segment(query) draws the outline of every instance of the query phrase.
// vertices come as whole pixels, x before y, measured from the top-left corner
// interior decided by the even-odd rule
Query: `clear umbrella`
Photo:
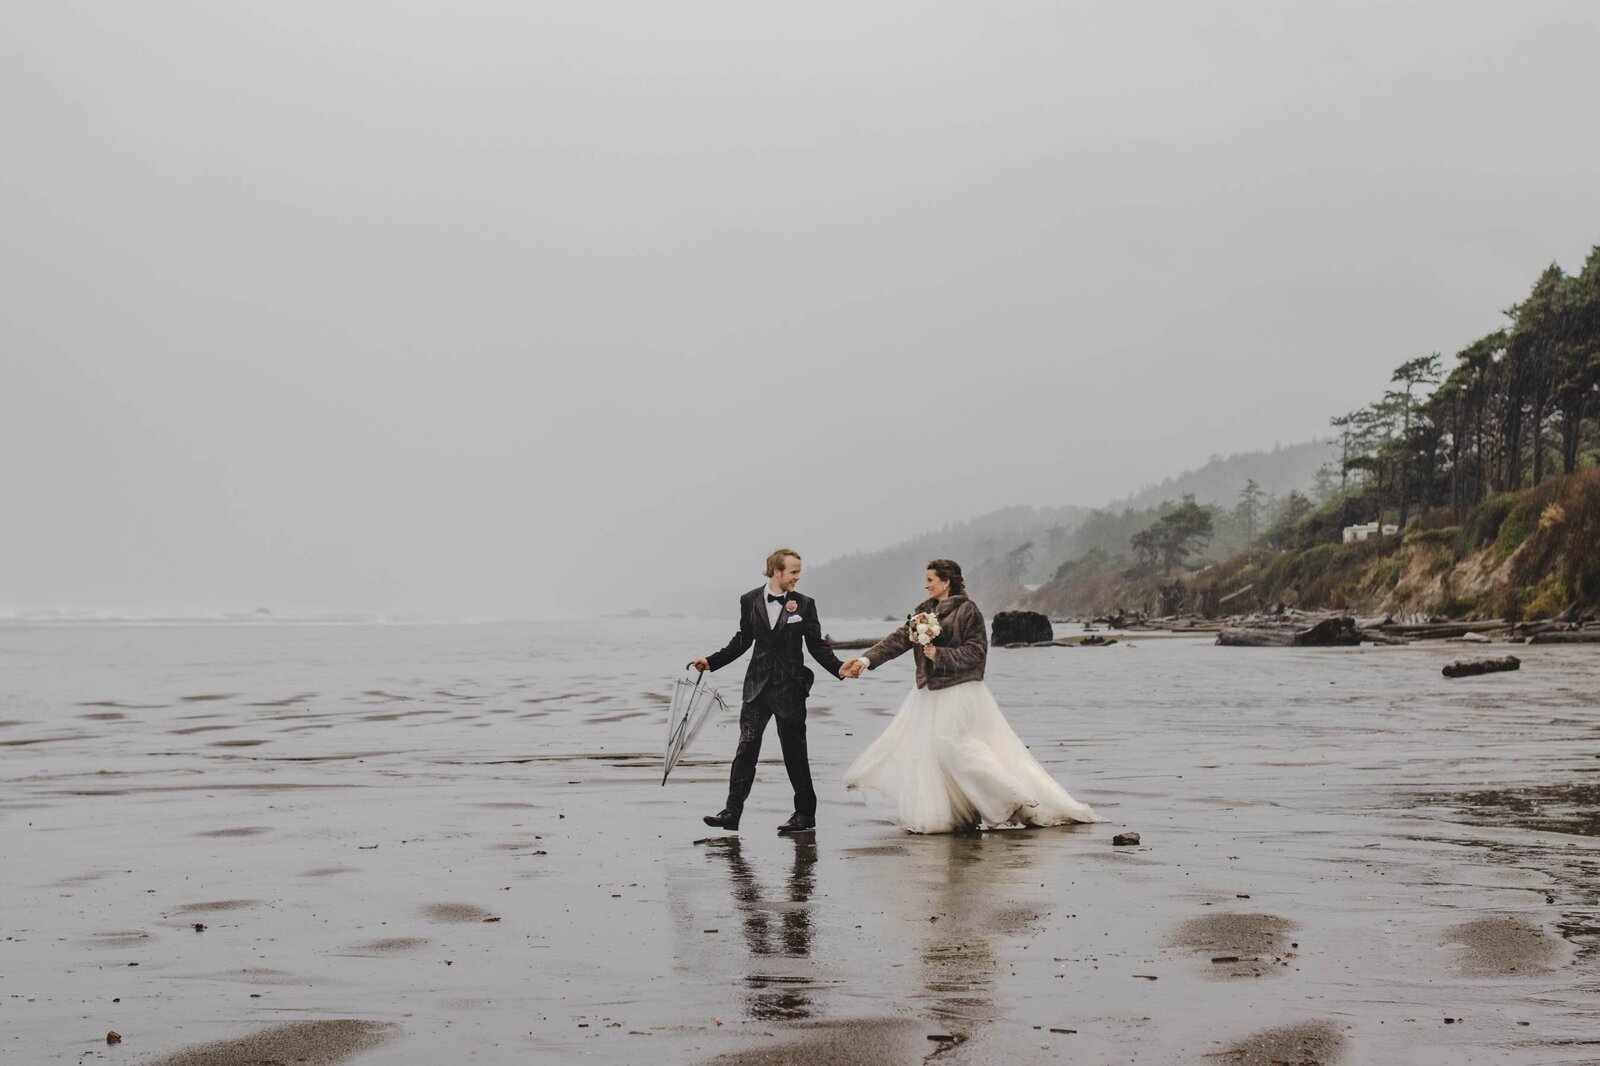
[[[666,783],[667,777],[686,751],[714,710],[727,710],[727,705],[717,690],[704,683],[705,674],[697,671],[692,680],[687,676],[675,680],[670,704],[662,786]]]

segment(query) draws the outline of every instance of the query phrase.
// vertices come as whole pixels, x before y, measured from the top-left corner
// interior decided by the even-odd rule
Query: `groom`
[[[716,670],[738,659],[752,645],[755,649],[744,679],[739,741],[732,767],[727,805],[720,813],[704,817],[705,824],[737,832],[744,804],[752,786],[767,720],[775,717],[785,765],[795,795],[795,809],[789,820],[778,827],[779,834],[814,830],[817,801],[810,774],[805,729],[806,699],[815,676],[801,658],[802,638],[813,659],[835,677],[840,677],[843,664],[824,641],[814,599],[794,591],[802,566],[799,554],[787,548],[774,551],[766,560],[767,583],[740,597],[739,630],[723,649],[691,663],[698,671]]]

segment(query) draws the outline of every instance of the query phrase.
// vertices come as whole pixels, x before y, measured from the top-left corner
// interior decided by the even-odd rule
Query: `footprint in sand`
[[[1318,1020],[1257,1031],[1221,1052],[1206,1057],[1233,1066],[1281,1066],[1285,1064],[1328,1064],[1339,1060],[1345,1048],[1346,1040],[1340,1028],[1332,1022]]]
[[[311,985],[315,983],[311,978],[272,968],[262,967],[250,967],[211,975],[211,979],[256,985],[277,986],[298,986]],[[254,1060],[239,1060],[248,1063]]]
[[[246,1035],[188,1047],[149,1062],[148,1066],[209,1066],[221,1063],[268,1063],[313,1062],[327,1066],[376,1047],[399,1034],[399,1027],[391,1023],[350,1019],[319,1019],[275,1025]]]
[[[233,899],[187,904],[179,908],[175,913],[183,914],[202,913],[213,913],[247,909],[259,905],[259,900]]]
[[[90,946],[100,948],[127,948],[142,945],[151,938],[150,934],[141,930],[125,930],[95,934],[84,941]]]
[[[424,915],[434,921],[444,923],[462,923],[481,922],[493,915],[475,904],[461,903],[432,903],[421,908]]]
[[[1179,927],[1171,938],[1172,945],[1212,960],[1206,972],[1208,976],[1220,978],[1253,977],[1283,970],[1283,959],[1292,955],[1290,935],[1296,927],[1292,921],[1273,915],[1258,913],[1217,913],[1190,919]]]
[[[1561,949],[1556,939],[1532,919],[1516,915],[1503,915],[1477,919],[1452,927],[1445,936],[1445,942],[1456,946],[1461,950],[1455,966],[1467,977],[1507,977],[1515,975],[1535,975],[1551,968],[1559,960]]]

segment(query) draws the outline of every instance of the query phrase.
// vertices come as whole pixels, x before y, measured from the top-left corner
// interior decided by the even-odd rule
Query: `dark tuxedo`
[[[776,625],[769,625],[766,584],[741,596],[739,629],[727,645],[706,658],[713,672],[729,664],[753,647],[754,651],[744,679],[739,742],[731,773],[727,810],[738,816],[752,787],[763,735],[768,719],[776,716],[785,765],[795,793],[795,812],[814,818],[816,798],[811,782],[805,732],[805,702],[815,677],[802,658],[802,643],[819,665],[838,678],[843,664],[824,641],[814,599],[797,592],[789,592],[778,606]]]

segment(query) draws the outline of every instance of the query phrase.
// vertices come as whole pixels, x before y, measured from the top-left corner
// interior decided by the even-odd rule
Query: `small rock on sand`
[[[1135,846],[1140,844],[1140,834],[1137,832],[1127,832],[1114,835],[1112,840],[1113,846]]]

